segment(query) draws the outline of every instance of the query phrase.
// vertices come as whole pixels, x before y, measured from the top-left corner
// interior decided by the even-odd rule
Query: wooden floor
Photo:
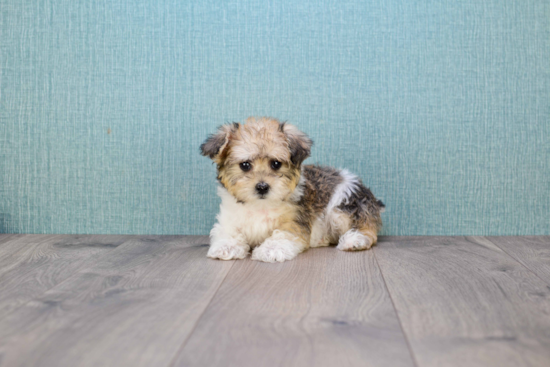
[[[311,249],[291,262],[269,264],[246,260],[223,262],[205,258],[209,238],[196,236],[0,235],[0,366],[366,366],[546,366],[550,366],[550,237],[386,237],[372,250],[355,253],[345,253],[332,248]]]

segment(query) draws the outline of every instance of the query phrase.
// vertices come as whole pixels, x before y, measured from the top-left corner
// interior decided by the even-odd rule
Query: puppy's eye
[[[250,170],[252,167],[250,163],[248,162],[243,162],[239,164],[240,167],[242,171],[246,172]]]
[[[271,168],[274,170],[279,170],[281,168],[282,164],[281,162],[277,161],[276,162],[275,160],[271,162]]]

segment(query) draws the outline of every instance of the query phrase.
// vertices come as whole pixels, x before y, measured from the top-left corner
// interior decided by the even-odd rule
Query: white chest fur
[[[288,213],[288,209],[285,204],[280,202],[276,203],[260,200],[250,203],[239,203],[223,188],[218,188],[218,194],[222,200],[220,207],[220,212],[217,217],[220,226],[227,235],[244,240],[249,245],[253,247],[262,243],[266,238],[270,237],[274,230],[280,227],[282,219]]]

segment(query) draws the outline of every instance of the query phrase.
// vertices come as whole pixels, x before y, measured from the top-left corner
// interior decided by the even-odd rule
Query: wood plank
[[[550,236],[523,236],[519,237],[515,236],[513,237],[487,237],[487,239],[505,251],[509,255],[534,272],[550,286]]]
[[[345,253],[332,248],[311,249],[290,262],[270,264],[247,260],[237,261],[225,281],[200,320],[194,332],[176,359],[173,366],[406,366],[413,366],[413,362],[372,252]]]
[[[71,235],[26,235],[13,238],[7,243],[0,247],[2,254],[0,258],[0,320],[21,305],[40,295],[66,279],[76,272],[112,250],[130,238],[130,236]]]
[[[12,253],[12,247],[8,244],[11,244],[12,241],[19,240],[24,237],[29,235],[21,234],[2,234],[4,235],[0,235],[0,259],[10,256]]]
[[[1,252],[1,245],[11,240],[12,239],[23,236],[24,235],[16,234],[0,234],[0,254]]]
[[[18,234],[12,235],[4,242],[0,246],[0,272],[10,267],[13,267],[14,261],[20,261],[22,258],[29,257],[29,250],[34,246],[45,246],[46,248],[53,243],[74,243],[80,247],[86,242],[93,244],[90,247],[97,247],[102,243],[99,242],[94,246],[92,241],[101,241],[102,235],[62,235],[40,234]],[[116,236],[118,240],[120,238],[129,239],[131,236]],[[116,237],[112,236],[106,240],[111,241]],[[51,249],[45,251],[51,252]]]
[[[499,248],[483,237],[387,237],[374,250],[404,330],[419,366],[515,366],[550,366],[550,289],[541,279],[510,257]]]
[[[116,248],[91,267],[80,271],[65,281],[19,309],[0,322],[0,366],[167,366],[190,333],[233,263],[206,259],[207,237],[163,236],[147,237],[143,236],[126,242]]]

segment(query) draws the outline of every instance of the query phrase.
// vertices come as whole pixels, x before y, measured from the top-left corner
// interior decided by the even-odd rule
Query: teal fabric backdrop
[[[215,192],[215,167],[198,153],[201,141],[220,123],[243,120],[250,115],[269,115],[296,124],[315,140],[313,155],[307,162],[346,167],[360,175],[373,192],[386,203],[384,235],[478,235],[550,234],[550,2],[545,0],[335,1],[242,1],[0,0],[0,232],[206,234],[213,223],[219,202]]]

